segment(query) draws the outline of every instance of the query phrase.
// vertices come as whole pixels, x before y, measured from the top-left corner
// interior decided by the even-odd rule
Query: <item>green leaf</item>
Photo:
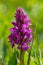
[[[25,63],[23,64],[27,65],[28,56],[28,52],[26,51],[24,55],[24,61]]]
[[[8,46],[5,38],[3,42],[2,54],[2,61],[5,65],[6,61],[6,59],[8,48]]]
[[[17,65],[16,53],[15,51],[13,55],[11,58],[8,63],[8,65]]]

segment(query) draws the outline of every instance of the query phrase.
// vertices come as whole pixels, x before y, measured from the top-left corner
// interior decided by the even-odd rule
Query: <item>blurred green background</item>
[[[9,29],[13,26],[12,25],[11,22],[15,20],[14,15],[15,11],[18,7],[22,7],[24,10],[28,15],[28,16],[31,20],[33,32],[34,38],[32,50],[31,56],[34,57],[35,61],[38,63],[39,60],[42,64],[43,60],[43,0],[0,0],[0,65],[1,65],[2,62],[4,65],[7,65],[14,52],[14,49],[11,48],[11,44],[9,44],[8,40],[8,36],[10,33]],[[36,65],[34,61],[33,62],[31,58],[30,65]],[[27,58],[26,57],[28,56],[25,55],[25,62]],[[38,56],[40,60],[37,59]],[[9,65],[11,65],[10,63]],[[16,64],[15,63],[15,65],[16,65]]]

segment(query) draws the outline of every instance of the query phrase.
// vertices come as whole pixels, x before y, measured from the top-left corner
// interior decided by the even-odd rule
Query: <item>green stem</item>
[[[24,51],[22,49],[20,52],[20,65],[24,65]]]
[[[30,59],[31,51],[30,51],[28,56],[28,60],[27,65],[30,65]]]

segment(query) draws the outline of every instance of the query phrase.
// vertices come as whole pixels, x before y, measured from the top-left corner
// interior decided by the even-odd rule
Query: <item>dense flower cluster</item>
[[[16,21],[11,23],[15,26],[14,27],[10,29],[11,33],[8,38],[9,38],[10,43],[11,42],[13,48],[16,43],[18,45],[18,49],[21,50],[21,49],[26,50],[28,50],[29,46],[28,44],[31,42],[32,34],[31,35],[32,30],[28,27],[31,25],[30,20],[29,18],[28,20],[28,17],[24,12],[22,9],[23,8],[18,8],[16,11],[15,16],[14,16],[16,19]]]

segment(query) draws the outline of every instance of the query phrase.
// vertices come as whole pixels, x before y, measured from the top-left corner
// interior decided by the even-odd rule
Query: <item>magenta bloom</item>
[[[8,38],[10,39],[8,40],[12,43],[11,44],[13,48],[16,43],[18,46],[19,51],[20,50],[24,49],[22,50],[28,50],[29,46],[28,44],[31,42],[32,34],[31,35],[32,30],[28,27],[31,25],[30,20],[29,18],[28,20],[28,17],[24,12],[22,9],[23,8],[18,8],[16,11],[14,18],[15,17],[16,18],[16,22],[12,22],[12,23],[14,26],[14,27],[10,29],[11,33]]]

